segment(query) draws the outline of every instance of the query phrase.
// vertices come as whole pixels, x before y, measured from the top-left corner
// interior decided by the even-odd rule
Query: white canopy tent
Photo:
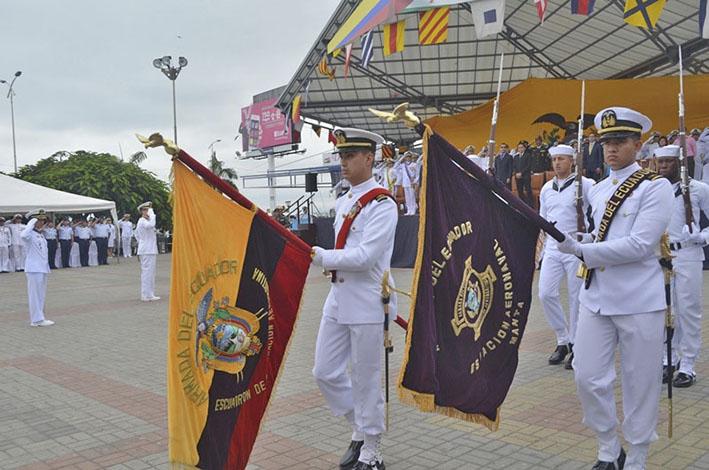
[[[0,173],[0,215],[4,214],[11,215],[18,213],[23,215],[31,210],[43,209],[50,214],[60,214],[96,211],[110,211],[116,230],[116,249],[120,250],[120,238],[117,225],[118,221],[115,202],[101,199],[84,196],[49,188],[5,175]]]

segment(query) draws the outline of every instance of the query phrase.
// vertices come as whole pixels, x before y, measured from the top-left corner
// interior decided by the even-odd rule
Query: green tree
[[[151,200],[157,216],[158,227],[171,230],[172,220],[172,212],[169,200],[170,190],[168,184],[157,178],[154,174],[139,167],[136,163],[124,162],[114,155],[84,151],[69,152],[61,151],[32,165],[22,166],[15,176],[23,180],[51,188],[91,197],[115,201],[119,217],[124,213],[130,213],[134,222],[138,216],[136,207],[143,202]]]
[[[215,151],[212,151],[209,164],[209,169],[215,174],[230,184],[234,187],[236,187],[235,181],[238,179],[238,175],[236,171],[232,168],[225,167],[223,162],[218,159]]]

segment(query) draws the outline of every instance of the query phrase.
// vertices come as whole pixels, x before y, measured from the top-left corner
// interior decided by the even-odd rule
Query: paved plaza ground
[[[164,254],[158,258],[158,293],[164,300],[153,303],[139,302],[139,264],[136,257],[110,266],[55,271],[50,275],[46,314],[58,324],[49,328],[29,328],[25,274],[1,274],[0,282],[0,469],[99,468],[131,469],[170,468],[167,458],[165,349],[170,257]],[[383,440],[387,469],[590,469],[596,457],[594,437],[583,425],[572,373],[559,366],[548,366],[546,360],[555,344],[535,295],[521,350],[519,368],[503,409],[500,430],[493,433],[480,426],[433,414],[426,414],[398,403],[392,386],[391,428]],[[311,270],[301,314],[283,373],[251,457],[250,469],[334,469],[350,438],[343,420],[331,416],[311,376],[316,333],[329,283],[317,270]],[[667,401],[663,398],[658,429],[660,438],[651,448],[648,469],[709,469],[709,355],[705,346],[698,366],[699,382],[689,389],[675,390],[674,439],[667,439]],[[404,338],[403,330],[394,326],[395,351],[393,355],[392,383],[396,383]],[[398,286],[410,286],[412,270],[393,270]],[[705,274],[704,286],[709,288],[709,274]],[[408,301],[401,299],[402,306],[408,310]],[[709,325],[705,315],[704,332]]]

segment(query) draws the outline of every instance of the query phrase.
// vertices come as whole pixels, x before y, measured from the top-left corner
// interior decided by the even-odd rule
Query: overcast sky
[[[3,2],[0,20],[0,79],[10,80],[17,69],[23,72],[14,84],[18,166],[33,163],[59,150],[89,150],[127,156],[142,149],[133,134],[157,131],[172,137],[172,102],[170,82],[151,62],[162,55],[183,56],[190,62],[177,79],[178,140],[181,147],[203,162],[207,160],[209,143],[221,139],[215,146],[219,157],[242,174],[266,171],[266,162],[236,161],[235,152],[242,144],[235,141],[242,107],[251,103],[253,95],[287,83],[340,0],[124,0],[120,1],[90,0],[23,0]],[[10,109],[6,85],[0,85],[0,171],[11,172],[13,167]],[[166,180],[170,162],[164,152],[152,150],[142,166]],[[319,141],[309,129],[303,129],[303,145],[310,155],[328,148],[325,137]],[[298,162],[303,156],[293,156],[277,161],[277,167],[291,168],[321,164],[321,156]],[[267,207],[267,191],[245,189],[245,194],[263,207]],[[298,191],[278,191],[279,203],[302,193]]]

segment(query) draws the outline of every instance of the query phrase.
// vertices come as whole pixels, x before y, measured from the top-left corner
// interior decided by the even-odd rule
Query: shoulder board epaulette
[[[658,173],[654,172],[651,172],[655,174],[651,174],[649,177],[652,181],[659,179],[664,177]]]
[[[375,198],[375,201],[380,202],[384,201],[391,198],[389,196],[385,194],[381,194]]]

